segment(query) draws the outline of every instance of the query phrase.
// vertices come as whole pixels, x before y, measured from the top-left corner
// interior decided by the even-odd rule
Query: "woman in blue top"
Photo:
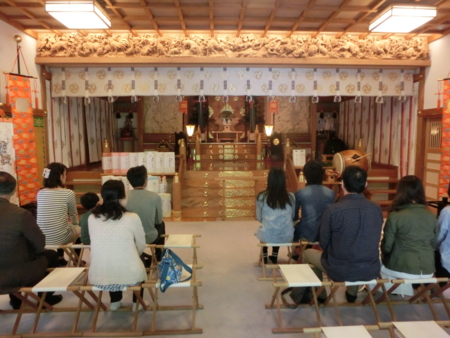
[[[292,242],[294,232],[293,221],[295,209],[295,198],[293,194],[286,189],[286,180],[284,171],[278,167],[273,167],[269,172],[266,190],[262,192],[257,196],[256,209],[256,217],[258,221],[262,223],[255,234],[260,241],[266,243],[287,243]],[[269,257],[275,265],[277,261],[279,247],[272,247],[272,256]],[[264,263],[267,263],[267,247],[263,247],[263,253]]]

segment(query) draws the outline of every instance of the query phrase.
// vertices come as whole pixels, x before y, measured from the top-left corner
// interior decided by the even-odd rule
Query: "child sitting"
[[[89,192],[80,197],[80,202],[83,207],[87,212],[82,215],[79,222],[81,229],[81,242],[86,245],[90,245],[90,241],[88,223],[88,218],[92,213],[92,209],[97,205],[100,200],[97,194]]]

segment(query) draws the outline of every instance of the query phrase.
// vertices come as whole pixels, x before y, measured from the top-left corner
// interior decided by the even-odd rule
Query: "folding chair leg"
[[[397,321],[396,316],[394,311],[390,300],[388,295],[387,294],[386,288],[384,284],[381,284],[381,287],[383,291],[383,296],[384,296],[386,300],[386,304],[390,313],[392,321]],[[378,304],[377,301],[376,304]]]
[[[277,287],[276,290],[276,294],[278,294],[276,298],[276,302],[278,321],[278,328],[281,330],[283,327],[281,312],[281,295],[279,291],[280,291],[280,287]]]
[[[146,311],[147,309],[147,307],[142,298],[140,295],[140,291],[133,291],[133,292],[137,299],[133,322],[132,331],[132,332],[136,332],[137,327],[137,323],[139,310],[139,304],[143,304],[142,305]]]
[[[156,287],[155,290],[155,298],[153,304],[153,311],[152,316],[151,331],[153,332],[155,331],[156,323],[156,316],[158,305],[157,301],[158,297],[158,291]]]
[[[317,297],[319,290],[322,290],[322,287],[318,288],[320,289],[316,291],[316,289],[313,285],[313,287],[311,287],[313,296],[314,304],[316,312],[317,322],[318,320],[318,326],[320,327],[322,326],[321,322],[321,318],[319,308]]]
[[[366,286],[368,293],[368,294],[372,308],[373,309],[377,324],[378,326],[381,321],[376,304],[373,297],[372,291],[366,284]],[[376,293],[376,288],[375,291]]]
[[[72,333],[76,333],[77,328],[79,320],[79,317],[80,315],[83,302],[85,291],[82,291],[81,294],[78,292],[73,292],[76,294],[79,299],[76,315],[76,316],[73,327],[72,328]],[[90,305],[92,306],[93,305],[89,303],[89,305]],[[93,308],[90,307],[91,311]]]
[[[333,291],[332,289],[331,294],[333,300],[333,304],[335,309],[338,321],[339,326],[341,326],[343,325],[342,320],[339,309],[337,304],[336,297],[335,295],[337,290],[340,287],[333,287]]]
[[[43,293],[39,302],[38,310],[37,311],[33,325],[31,333],[35,333],[37,328],[38,323],[40,316],[44,303],[45,297],[46,299],[47,292],[43,292]]]
[[[103,292],[104,291],[99,291],[99,293],[96,304],[95,309],[93,321],[91,330],[92,332],[96,332],[96,325],[97,323],[100,306],[102,296]]]
[[[197,287],[194,287],[193,293],[192,306],[192,324],[191,329],[193,329],[195,328],[196,314],[196,309],[198,305],[198,303],[196,299],[196,292]]]
[[[16,335],[17,330],[19,326],[22,315],[24,311],[25,303],[26,303],[22,298],[21,294],[19,293],[21,297],[22,301],[19,311],[19,314],[18,312],[12,331],[11,335]],[[28,297],[26,293],[25,298],[26,300]],[[17,295],[17,293],[14,294]]]

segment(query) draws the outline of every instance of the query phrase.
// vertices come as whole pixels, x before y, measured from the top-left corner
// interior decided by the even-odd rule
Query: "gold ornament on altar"
[[[120,133],[121,137],[133,137],[133,129],[132,122],[130,116],[127,116],[125,122],[123,129],[122,127]]]

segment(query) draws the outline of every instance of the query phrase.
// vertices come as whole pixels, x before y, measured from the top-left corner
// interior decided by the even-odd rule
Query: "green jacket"
[[[388,216],[384,230],[384,235],[381,246],[381,250],[383,255],[383,264],[389,269],[395,271],[418,275],[423,274],[430,274],[435,272],[434,251],[434,246],[436,235],[437,220],[434,214],[427,210],[425,205],[419,204],[408,204],[401,207],[399,211],[391,212]]]

